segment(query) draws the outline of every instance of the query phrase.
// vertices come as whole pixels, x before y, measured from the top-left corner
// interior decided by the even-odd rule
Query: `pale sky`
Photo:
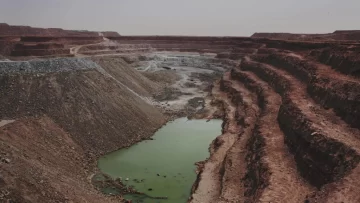
[[[83,29],[95,31],[116,31],[123,35],[197,35],[220,36],[248,36],[256,32],[282,32],[305,33],[325,33],[343,29],[360,29],[360,0],[0,0],[0,21],[13,25],[28,25],[38,27],[55,27],[67,29]]]

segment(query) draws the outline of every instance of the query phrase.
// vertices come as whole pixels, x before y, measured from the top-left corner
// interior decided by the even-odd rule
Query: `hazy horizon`
[[[58,1],[52,0],[1,0],[0,15],[0,21],[12,25],[26,25],[34,27],[97,31],[116,31],[122,35],[186,35],[209,36],[249,36],[256,32],[279,32],[302,33],[328,33],[338,30],[353,30],[360,29],[356,19],[360,19],[360,1],[352,0],[347,0],[346,3],[335,0],[319,0],[315,2],[308,0],[301,1],[291,0],[274,0],[269,2],[245,0],[241,1],[231,0],[224,2],[213,0],[185,0],[181,1],[155,0],[150,1],[142,0],[109,0],[102,2],[91,0],[79,0],[75,1],[67,0]]]

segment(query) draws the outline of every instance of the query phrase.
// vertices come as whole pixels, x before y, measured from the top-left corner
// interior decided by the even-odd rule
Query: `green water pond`
[[[125,198],[134,202],[155,203],[160,202],[183,203],[187,202],[191,192],[191,188],[196,179],[196,168],[195,163],[206,159],[209,155],[208,149],[210,144],[215,137],[221,134],[221,120],[189,120],[186,118],[181,118],[169,122],[156,132],[152,140],[143,141],[128,148],[113,152],[100,158],[98,162],[98,166],[102,172],[114,178],[121,178],[126,185],[134,187],[137,191],[145,193],[148,196],[138,195],[126,195]],[[153,199],[149,197],[167,197],[167,199]]]

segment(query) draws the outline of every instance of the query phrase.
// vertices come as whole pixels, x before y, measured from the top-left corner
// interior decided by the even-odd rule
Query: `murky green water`
[[[159,202],[184,203],[189,198],[192,185],[196,178],[195,167],[194,163],[206,159],[209,155],[208,148],[212,140],[217,136],[221,134],[221,120],[212,120],[208,122],[205,120],[188,120],[184,117],[170,122],[155,133],[154,140],[144,141],[129,148],[120,150],[107,155],[101,158],[98,163],[100,170],[114,178],[120,176],[125,184],[134,186],[139,192],[143,192],[152,197],[168,197],[167,200],[152,199],[148,197],[132,195],[127,195],[126,198],[145,203]]]

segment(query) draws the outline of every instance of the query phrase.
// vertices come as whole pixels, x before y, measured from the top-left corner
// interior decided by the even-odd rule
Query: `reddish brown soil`
[[[8,159],[9,163],[2,162],[0,165],[1,174],[0,179],[0,202],[67,202],[71,201],[76,202],[110,202],[111,200],[98,193],[91,185],[88,179],[91,174],[89,171],[84,170],[85,163],[81,161],[85,159],[83,149],[75,142],[71,136],[55,123],[47,116],[35,118],[24,118],[7,125],[0,127],[0,139],[1,159]]]
[[[285,40],[289,40],[310,41],[322,41],[343,40],[360,40],[360,30],[345,30],[341,31],[336,31],[332,33],[324,34],[302,34],[282,33],[256,33],[251,36],[251,37],[256,38],[268,38]]]
[[[66,45],[74,45],[89,44],[102,41],[104,37],[119,37],[120,35],[116,32],[96,32],[86,31],[66,30],[55,28],[35,28],[28,26],[11,26],[1,22],[0,27],[0,54],[4,55],[19,56],[38,56],[59,55],[70,54],[70,49],[63,46]],[[14,43],[14,37],[18,38],[19,43]]]
[[[335,112],[351,125],[358,128],[360,127],[359,123],[360,115],[360,81],[355,78],[338,73],[330,67],[315,61],[309,61],[304,59],[300,56],[287,54],[286,55],[278,54],[270,54],[272,55],[258,57],[259,60],[280,68],[292,73],[295,77],[307,84],[307,91],[312,98],[322,104],[326,108],[333,108]]]
[[[0,77],[0,84],[2,88],[0,92],[1,98],[0,104],[3,108],[0,111],[0,115],[4,118],[18,118],[24,116],[38,116],[43,114],[47,115],[73,136],[73,139],[82,147],[89,150],[87,153],[91,156],[95,156],[127,146],[138,140],[150,135],[164,122],[164,118],[161,113],[119,84],[114,79],[105,77],[97,71],[92,70],[90,71],[69,72],[61,73],[53,73],[40,76],[36,74],[5,76]],[[149,114],[154,119],[148,120]],[[131,134],[131,140],[127,135]],[[131,75],[126,74],[128,78]],[[139,127],[144,125],[148,127]]]
[[[199,180],[191,202],[201,202],[201,195],[213,198],[203,202],[359,202],[360,198],[357,192],[360,156],[360,132],[359,119],[360,95],[359,81],[352,72],[341,71],[336,67],[332,67],[322,64],[323,60],[302,57],[318,47],[320,52],[327,46],[326,50],[332,50],[337,49],[330,43],[319,43],[285,42],[287,51],[279,47],[269,49],[267,44],[251,54],[244,52],[249,57],[243,57],[241,63],[230,72],[230,79],[227,72],[221,82],[220,90],[226,93],[232,100],[233,108],[237,108],[239,112],[234,118],[241,129],[237,141],[230,141],[221,137],[220,147],[232,144],[228,149],[222,163],[218,163],[220,178],[216,177],[218,189],[203,191],[206,187],[202,175],[210,172],[205,166],[200,172]],[[351,52],[354,56],[349,60],[354,61],[358,57],[354,51],[356,46],[345,45],[339,56]],[[208,162],[213,162],[212,158],[225,152],[214,151]],[[357,69],[356,63],[348,63],[347,70]],[[248,110],[250,105],[257,106],[258,114]],[[231,55],[219,54],[218,57],[231,59]],[[244,118],[252,118],[250,123],[244,122]],[[230,132],[224,127],[223,136]],[[225,119],[225,127],[232,120]],[[269,48],[273,45],[271,40]],[[334,66],[339,64],[329,63]],[[244,103],[245,99],[249,102]]]
[[[46,36],[59,37],[95,37],[99,36],[98,32],[87,31],[85,30],[80,31],[72,30],[65,30],[58,28],[36,28],[28,26],[15,26],[9,25],[5,23],[0,23],[0,36],[38,36],[42,37]],[[102,32],[105,36],[118,37],[119,35],[118,33],[114,32]]]
[[[342,73],[344,74],[351,75],[356,77],[360,77],[360,58],[359,53],[358,46],[353,46],[348,49],[347,47],[339,48],[324,48],[326,49],[312,51],[310,54],[313,57],[309,57],[312,59],[319,60],[319,62],[323,63],[330,66],[337,71]]]
[[[158,51],[177,51],[205,53],[213,53],[222,63],[233,66],[213,87],[208,108],[212,118],[222,117],[224,121],[222,134],[213,141],[210,147],[210,158],[198,164],[198,175],[189,202],[360,202],[359,188],[360,168],[360,92],[359,65],[359,31],[337,31],[333,33],[320,35],[274,34],[254,34],[252,38],[240,37],[143,36],[119,36],[115,33],[103,32],[105,39],[91,32],[77,33],[56,29],[35,29],[27,27],[11,27],[1,24],[0,31],[0,53],[5,58],[11,56],[19,60],[28,55],[61,55],[63,50],[71,50],[71,54],[97,55],[102,54],[135,53]],[[88,176],[92,174],[96,157],[146,138],[165,122],[166,117],[142,98],[152,95],[173,79],[164,75],[141,74],[130,67],[126,57],[95,56],[91,59],[102,66],[109,75],[93,70],[40,74],[4,74],[0,76],[0,120],[17,120],[0,128],[1,159],[0,190],[1,200],[10,200],[18,202],[103,202],[112,201],[97,193],[89,183]]]
[[[105,76],[97,70],[78,71],[41,74],[26,74],[0,75],[1,92],[0,111],[1,120],[18,120],[13,123],[0,127],[1,159],[0,194],[7,194],[1,197],[0,202],[6,201],[23,202],[109,202],[110,200],[97,193],[91,184],[90,179],[96,168],[96,159],[100,156],[123,147],[127,147],[152,135],[167,120],[160,112],[137,95],[143,95],[150,94],[157,84],[148,81],[144,76],[140,79],[141,74],[131,68],[125,72],[120,69],[115,70],[111,68],[112,59],[108,62],[104,58],[102,64],[115,78]],[[133,88],[133,93],[118,82],[124,82],[137,75],[132,82],[136,80],[146,88]],[[115,76],[122,71],[125,79]],[[118,66],[122,63],[127,68],[124,61],[118,61]],[[6,163],[5,159],[10,159],[10,163]]]

